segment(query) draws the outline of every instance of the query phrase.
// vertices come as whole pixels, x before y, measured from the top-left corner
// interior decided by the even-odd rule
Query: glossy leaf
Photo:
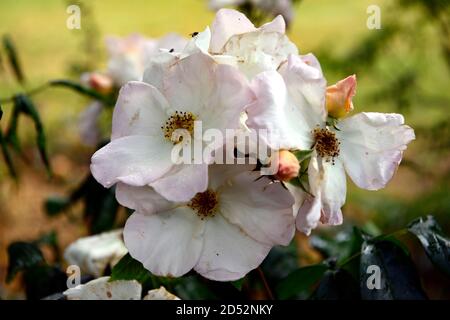
[[[45,212],[46,210],[47,215],[52,216],[54,216],[64,211],[70,204],[70,199],[66,197],[54,196],[47,198],[44,204]]]
[[[434,265],[447,274],[450,275],[450,240],[443,235],[440,227],[432,216],[428,216],[424,218],[422,217],[414,221],[408,226],[408,230],[418,238],[422,245],[427,255]]]
[[[126,254],[112,269],[111,274],[110,281],[121,280],[135,280],[143,284],[152,279],[152,274],[148,270],[143,267],[142,263],[132,258],[130,254]]]
[[[360,271],[361,276],[360,280],[361,298],[371,300],[421,300],[427,298],[421,286],[420,280],[414,265],[409,256],[404,253],[403,249],[391,241],[365,241],[362,249]]]
[[[41,265],[43,266],[35,266],[27,270],[24,275],[24,279],[27,299],[32,300],[42,299],[43,298],[56,293],[62,292],[67,289],[67,275],[62,270],[55,266]]]
[[[35,244],[24,242],[15,242],[10,244],[8,248],[8,253],[9,261],[6,281],[9,282],[13,279],[18,272],[24,271],[28,269],[45,263],[44,258],[41,251]]]
[[[245,282],[246,278],[244,277],[238,280],[234,281],[231,282],[231,283],[237,290],[241,291],[242,289],[243,283]]]
[[[338,269],[336,270],[330,270],[326,271],[316,290],[311,297],[312,300],[355,300],[360,299],[360,296],[358,284],[352,276],[346,271],[342,269]]]
[[[276,288],[277,297],[280,299],[287,299],[296,297],[303,294],[303,295],[307,294],[313,285],[318,282],[323,275],[327,271],[327,266],[323,264],[318,264],[300,268],[296,270],[290,274],[284,279],[280,282]]]

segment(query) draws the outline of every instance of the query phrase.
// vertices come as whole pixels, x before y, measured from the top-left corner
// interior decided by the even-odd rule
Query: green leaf
[[[289,246],[276,246],[271,249],[268,255],[264,261],[261,266],[264,274],[270,284],[274,284],[278,283],[283,279],[287,277],[290,273],[298,269],[298,258],[296,242],[292,240]]]
[[[58,86],[63,87],[74,90],[75,91],[81,94],[100,101],[103,102],[108,105],[113,105],[114,101],[110,96],[106,96],[100,93],[93,89],[84,86],[78,83],[74,82],[70,80],[54,80],[50,82],[51,87],[52,86]]]
[[[310,298],[313,300],[355,300],[360,299],[360,296],[358,284],[354,278],[346,271],[342,269],[338,269],[336,270],[330,270],[326,271],[317,288]]]
[[[421,300],[427,298],[421,286],[420,280],[416,271],[414,265],[409,256],[404,253],[403,249],[391,241],[386,240],[373,242],[369,240],[364,242],[361,253],[360,278],[360,283],[361,295],[363,299],[374,300],[391,300],[395,299],[402,300]],[[370,289],[369,284],[376,284],[379,278],[379,288]],[[372,271],[369,267],[374,268],[379,268]]]
[[[414,221],[408,226],[408,230],[418,238],[422,245],[427,255],[435,266],[448,275],[450,275],[450,240],[443,235],[440,227],[432,216],[428,216],[425,218],[422,217]]]
[[[184,300],[216,300],[220,297],[207,285],[211,283],[205,281],[195,274],[190,276],[185,276],[179,279],[179,281],[175,284],[174,289],[175,294],[179,297]],[[240,292],[235,290],[238,294]]]
[[[46,147],[46,139],[43,125],[38,112],[35,106],[30,98],[22,94],[18,94],[20,95],[15,96],[15,101],[17,105],[20,105],[20,110],[25,114],[31,118],[34,123],[36,131],[36,140],[39,151],[44,164],[49,174],[51,174],[51,170],[50,163],[47,152]]]
[[[16,102],[18,101],[15,101],[11,117],[10,116],[8,127],[6,131],[5,139],[8,144],[12,145],[15,151],[19,153],[21,153],[21,147],[17,132],[18,130],[18,119],[21,112],[21,105]]]
[[[299,162],[300,163],[307,159],[309,159],[311,157],[313,150],[296,150],[298,151],[293,151],[293,153],[296,157]]]
[[[53,294],[65,291],[67,288],[67,276],[65,272],[54,266],[43,265],[41,266],[35,266],[28,269],[24,274],[24,279],[27,298],[29,300],[34,300],[41,299]]]
[[[148,282],[153,276],[148,270],[143,267],[142,263],[132,258],[128,252],[113,268],[111,274],[110,281],[123,280],[136,280],[142,284]]]
[[[4,159],[8,168],[10,174],[13,178],[17,178],[17,174],[10,154],[8,149],[7,142],[0,128],[0,145]]]
[[[8,248],[8,253],[9,261],[6,281],[10,283],[17,273],[42,264],[45,263],[44,258],[41,251],[35,244],[24,242],[15,242],[10,244]]]
[[[7,54],[9,62],[17,79],[19,83],[23,84],[25,80],[24,77],[17,53],[17,51],[13,42],[11,38],[7,35],[6,34],[3,38],[3,45]]]
[[[48,198],[47,198],[44,204],[45,212],[46,210],[47,215],[51,216],[55,216],[60,213],[64,211],[70,204],[70,199],[67,197],[53,196]]]
[[[237,290],[241,291],[242,289],[243,283],[245,282],[246,278],[244,277],[238,280],[232,281],[231,283]]]
[[[290,274],[284,279],[279,283],[275,290],[278,298],[281,299],[288,299],[293,298],[302,294],[308,293],[312,286],[319,281],[319,280],[327,270],[327,266],[322,264],[318,264],[300,268],[296,270]]]

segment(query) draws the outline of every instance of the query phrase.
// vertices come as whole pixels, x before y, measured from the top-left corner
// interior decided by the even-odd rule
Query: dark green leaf
[[[300,163],[307,159],[309,159],[311,157],[313,150],[298,150],[293,152],[299,162]]]
[[[17,178],[17,174],[15,170],[11,156],[9,152],[6,140],[0,128],[0,145],[4,159],[8,168],[10,174],[13,178]]]
[[[238,280],[234,281],[231,282],[231,283],[234,287],[240,291],[242,290],[243,283],[245,282],[246,278],[244,277]]]
[[[208,287],[207,282],[203,281],[199,276],[193,275],[191,276],[185,276],[179,279],[177,283],[174,288],[174,291],[177,296],[184,300],[206,300],[204,299],[213,300],[217,300],[219,297]],[[236,289],[235,291],[239,293]]]
[[[35,266],[29,269],[25,272],[24,277],[27,299],[34,300],[41,299],[50,295],[53,294],[65,291],[67,288],[67,276],[65,272],[54,266],[43,265],[41,266]]]
[[[408,230],[418,238],[422,245],[427,255],[434,265],[447,274],[450,275],[450,240],[443,235],[440,227],[432,216],[428,216],[425,218],[422,217],[414,221],[408,226]]]
[[[50,164],[46,148],[46,139],[43,125],[38,112],[31,99],[25,95],[19,95],[15,96],[15,101],[17,105],[20,105],[20,110],[31,118],[35,126],[36,132],[36,140],[39,151],[44,164],[49,174],[51,173]]]
[[[270,285],[277,283],[288,276],[292,272],[299,268],[298,262],[297,247],[295,241],[292,241],[289,246],[277,246],[273,247],[264,261],[261,266],[264,274],[268,281]]]
[[[64,211],[70,204],[70,199],[66,197],[62,197],[54,196],[46,199],[44,206],[46,213],[50,216],[54,216]]]
[[[319,281],[327,269],[327,265],[319,264],[317,265],[308,266],[297,269],[280,282],[276,288],[277,297],[280,299],[287,299],[296,297],[302,295],[307,295],[312,286]]]
[[[100,101],[103,102],[108,105],[113,105],[114,103],[113,99],[110,97],[102,94],[93,89],[84,86],[78,83],[74,82],[70,80],[55,80],[50,82],[50,85],[63,87],[71,89],[81,94]]]
[[[45,262],[42,253],[39,248],[35,245],[31,243],[21,242],[15,242],[10,244],[8,248],[8,254],[9,260],[7,276],[7,282],[9,282],[14,278],[17,273],[42,264]]]
[[[311,299],[316,300],[355,300],[360,299],[360,296],[358,284],[352,276],[346,271],[342,269],[335,270],[330,270],[326,271],[324,276],[320,282],[316,290],[311,297]]]
[[[136,280],[142,284],[148,282],[153,276],[148,270],[143,267],[142,263],[132,258],[130,254],[126,254],[113,268],[111,274],[110,281],[123,280]]]
[[[3,38],[3,45],[7,54],[9,62],[12,68],[17,79],[20,83],[24,83],[24,77],[19,60],[15,46],[12,40],[9,36],[5,35]]]
[[[9,122],[5,137],[5,139],[7,143],[12,145],[16,152],[21,153],[21,149],[20,142],[18,138],[18,119],[21,112],[21,105],[16,102],[18,101],[14,101],[14,105],[12,113]]]
[[[365,241],[361,253],[360,283],[361,295],[363,299],[376,300],[390,300],[394,299],[405,300],[420,300],[427,298],[421,286],[420,280],[413,264],[409,257],[404,253],[403,249],[398,246],[393,242],[384,240],[385,241]],[[379,287],[369,288],[369,284],[376,285],[379,278]],[[373,271],[369,268],[375,268]]]

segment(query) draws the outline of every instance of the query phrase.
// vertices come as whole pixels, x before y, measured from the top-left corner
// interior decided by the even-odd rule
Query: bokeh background
[[[354,224],[374,234],[390,232],[404,227],[416,217],[432,213],[446,232],[450,235],[450,115],[450,19],[448,2],[443,0],[303,0],[296,2],[294,19],[288,31],[289,38],[298,45],[301,53],[313,52],[319,58],[329,85],[355,72],[358,78],[357,96],[354,100],[355,111],[399,112],[405,115],[406,123],[415,129],[417,138],[408,148],[398,172],[384,190],[374,192],[357,189],[349,179],[347,202],[344,208],[344,226],[330,230],[323,228],[317,232],[336,233]],[[187,37],[193,32],[202,30],[212,22],[214,15],[205,0],[158,1],[154,0],[99,0],[91,1],[41,0],[1,0],[0,5],[0,35],[8,34],[15,42],[26,80],[25,88],[17,84],[4,60],[0,67],[0,99],[24,90],[34,88],[51,79],[72,79],[78,81],[82,71],[102,70],[106,65],[105,35],[125,36],[137,32],[149,37],[160,37],[172,31]],[[35,146],[33,124],[21,119],[20,134],[24,149],[24,157],[13,157],[21,177],[17,180],[11,179],[4,164],[0,160],[0,298],[22,298],[23,294],[19,279],[6,286],[7,246],[11,241],[33,239],[53,230],[57,232],[60,249],[89,231],[83,221],[81,204],[58,216],[48,217],[42,205],[48,197],[55,194],[64,194],[78,185],[88,173],[89,158],[95,149],[82,145],[78,131],[78,116],[90,100],[64,89],[52,88],[33,97],[45,125],[49,152],[54,173],[50,180],[46,174]],[[311,248],[309,239],[298,234],[299,256],[303,265],[317,261],[321,255]],[[70,4],[81,4],[81,30],[66,29],[67,9]],[[381,30],[369,30],[366,25],[368,17],[367,6],[375,4],[381,7]],[[431,273],[428,291],[436,298],[446,297],[449,293],[433,287],[441,279]],[[11,104],[3,104],[4,117],[1,124],[3,130],[11,111]],[[430,263],[418,256],[422,272],[425,276]]]

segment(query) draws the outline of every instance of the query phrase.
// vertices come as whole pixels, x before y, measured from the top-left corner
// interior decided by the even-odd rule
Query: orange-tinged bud
[[[278,170],[275,176],[278,179],[286,182],[298,176],[300,168],[299,162],[297,158],[294,154],[289,151],[285,150],[281,150],[278,154]]]
[[[113,80],[108,76],[103,74],[97,73],[91,73],[89,77],[89,86],[96,90],[97,91],[103,94],[107,94],[111,92],[113,88]]]
[[[335,118],[342,118],[348,113],[353,110],[353,106],[352,99],[356,93],[356,75],[352,75],[339,81],[335,84],[331,86],[327,87],[326,94],[326,104],[329,115]]]

